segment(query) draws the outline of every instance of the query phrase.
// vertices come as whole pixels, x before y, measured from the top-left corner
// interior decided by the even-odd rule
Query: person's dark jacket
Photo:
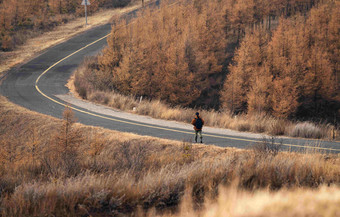
[[[197,116],[192,120],[191,124],[194,126],[194,130],[197,131],[202,130],[204,124],[204,120],[199,116]],[[202,128],[201,129],[197,129],[196,126],[196,122],[197,118],[200,118],[202,121]]]

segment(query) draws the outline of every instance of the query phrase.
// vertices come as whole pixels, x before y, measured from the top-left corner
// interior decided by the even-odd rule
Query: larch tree
[[[198,99],[204,103],[213,104],[209,99],[213,101],[216,95],[218,95],[217,91],[224,75],[222,70],[226,57],[226,48],[227,40],[225,37],[225,19],[220,18],[224,16],[225,10],[225,5],[218,1],[207,1],[206,6],[201,11],[195,24],[198,37],[196,39],[197,49],[195,53],[197,66],[197,70],[195,74],[195,82],[200,81],[200,87],[204,96],[205,100],[204,102],[201,98]]]
[[[330,14],[330,19],[329,21],[327,31],[328,29],[328,40],[329,42],[327,47],[329,50],[329,54],[330,60],[332,64],[334,77],[335,87],[337,94],[337,98],[340,102],[340,61],[339,63],[340,55],[340,36],[339,38],[340,32],[340,2],[336,0],[335,5],[330,6],[334,8],[329,14]]]
[[[98,56],[98,69],[93,69],[96,76],[97,81],[95,82],[98,84],[96,88],[101,90],[112,89],[113,87],[113,83],[119,83],[121,78],[127,77],[124,75],[120,75],[115,71],[120,65],[123,58],[124,51],[127,45],[128,37],[127,28],[121,21],[112,29],[110,37],[109,36],[107,40],[108,44],[106,48],[102,52],[102,54]]]
[[[261,53],[259,37],[258,37],[253,34],[247,34],[244,39],[241,43],[240,48],[236,52],[234,59],[234,64],[229,67],[230,72],[224,84],[221,95],[221,100],[224,108],[233,112],[247,112],[248,103],[248,99],[247,95],[250,89],[251,78],[256,72],[258,70],[261,63]]]
[[[306,66],[308,69],[305,75],[304,80],[304,102],[303,106],[309,108],[311,115],[318,115],[327,106],[326,102],[332,99],[335,92],[334,75],[332,71],[331,65],[326,53],[319,47],[313,47],[311,50],[311,55],[307,62]]]
[[[159,91],[159,86],[160,84],[155,82],[155,76],[157,76],[153,63],[154,59],[156,59],[154,45],[155,35],[152,35],[147,32],[152,30],[153,24],[154,19],[151,14],[151,11],[146,11],[142,18],[138,20],[132,25],[130,30],[133,37],[131,40],[132,45],[130,55],[134,62],[132,70],[133,70],[132,85],[132,94],[142,96],[147,96],[151,98],[157,98]]]
[[[77,171],[78,155],[78,150],[79,146],[83,140],[83,135],[78,129],[74,128],[74,123],[77,121],[71,108],[66,107],[63,113],[63,122],[60,128],[60,130],[55,136],[55,144],[54,149],[56,150],[52,153],[52,157],[61,160],[61,163],[65,170],[69,174],[73,174]]]
[[[292,115],[294,115],[299,105],[298,100],[298,94],[296,88],[296,87],[293,83],[292,79],[289,77],[279,77],[274,80],[273,92],[272,97],[272,103],[273,115],[280,118],[287,118],[291,116]]]
[[[237,38],[236,43],[238,43],[245,33],[245,29],[249,24],[253,23],[254,13],[254,9],[255,5],[253,0],[238,0],[236,1],[231,1],[227,3],[227,9],[226,13],[227,17],[227,22],[230,22],[230,26],[233,31],[234,32],[235,32]]]
[[[251,79],[249,92],[247,93],[248,113],[265,113],[269,114],[271,112],[272,108],[273,81],[272,76],[270,72],[269,67],[266,63],[264,66],[258,69],[257,73],[254,74]]]

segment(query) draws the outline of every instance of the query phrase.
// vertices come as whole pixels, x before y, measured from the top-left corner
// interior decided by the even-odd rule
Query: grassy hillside
[[[337,15],[340,1],[261,1],[249,0],[241,1],[213,1],[196,1],[171,5],[163,4],[159,10],[146,10],[140,13],[133,23],[128,26],[117,20],[108,40],[108,45],[99,56],[85,61],[75,74],[75,89],[83,99],[87,99],[125,110],[130,111],[135,107],[138,113],[155,117],[183,121],[189,121],[187,113],[194,113],[193,108],[201,110],[215,108],[217,112],[204,111],[209,126],[225,127],[238,130],[283,135],[335,139],[338,135],[340,112],[339,84],[338,79],[340,73],[337,61],[339,52],[338,28],[339,22]],[[151,102],[137,103],[141,96]],[[160,105],[156,109],[153,105]]]
[[[297,188],[317,188],[324,185],[340,186],[340,158],[336,155],[326,155],[319,153],[307,153],[303,154],[263,151],[264,149],[239,150],[231,148],[221,148],[210,146],[193,145],[185,142],[177,142],[112,131],[96,127],[89,127],[74,123],[73,112],[65,109],[63,121],[23,109],[7,101],[4,97],[0,97],[0,156],[0,211],[2,216],[29,216],[54,215],[59,216],[100,215],[115,216],[121,214],[136,215],[137,212],[179,212],[181,201],[189,197],[195,210],[224,195],[219,193],[219,186],[229,187],[233,182],[233,189],[255,193],[258,189],[279,190],[283,188],[292,195],[301,192]],[[253,198],[252,194],[244,193],[246,198]],[[319,191],[306,191],[315,196]],[[339,188],[333,187],[332,191],[338,192]],[[329,206],[334,206],[332,201]]]

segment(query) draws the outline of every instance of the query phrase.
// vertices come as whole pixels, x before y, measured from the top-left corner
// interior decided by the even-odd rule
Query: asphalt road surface
[[[40,55],[29,62],[17,68],[12,68],[3,81],[0,87],[0,93],[11,101],[28,109],[59,118],[61,117],[67,103],[56,97],[56,95],[63,95],[69,92],[65,85],[71,74],[84,59],[87,56],[92,56],[98,53],[106,44],[106,36],[110,33],[111,27],[110,23],[90,30],[56,46],[50,48]],[[71,105],[79,122],[88,125],[105,127],[109,129],[163,138],[177,140],[189,140],[194,138],[192,127],[185,129],[172,128],[138,122],[96,113],[73,105]],[[280,149],[296,151],[301,151],[317,149],[323,152],[340,153],[340,143],[332,141],[299,139],[295,138],[276,138],[275,143],[282,144]],[[205,144],[212,144],[223,147],[249,148],[254,144],[261,141],[263,139],[208,133],[203,132]],[[128,22],[135,12],[128,13],[125,18]]]

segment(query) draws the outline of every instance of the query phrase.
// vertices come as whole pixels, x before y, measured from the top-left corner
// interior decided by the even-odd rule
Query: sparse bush
[[[109,101],[109,97],[103,92],[96,91],[94,92],[89,95],[89,99],[94,102],[102,104],[104,104],[104,105],[108,103]]]
[[[243,131],[250,131],[250,127],[251,128],[249,123],[245,121],[240,121],[240,123],[238,123],[237,130],[242,132]]]
[[[289,122],[285,120],[281,119],[273,119],[270,124],[269,129],[269,134],[272,135],[276,136],[281,135],[285,135],[286,133],[286,127],[289,126]]]
[[[337,128],[334,126],[329,125],[328,128],[324,134],[329,135],[330,135],[330,139],[335,140],[337,140],[337,142],[340,138],[340,129],[339,127]]]
[[[186,163],[193,162],[195,159],[195,154],[193,150],[193,147],[192,142],[184,141],[182,142],[183,158]]]
[[[97,167],[97,159],[103,151],[104,147],[105,140],[101,138],[100,139],[98,135],[96,135],[90,145],[90,149],[89,149],[88,153],[93,160],[94,162],[94,167]]]
[[[6,35],[4,37],[0,38],[1,40],[1,45],[0,43],[2,50],[7,51],[9,51],[13,49],[14,47],[13,39],[10,37],[12,36]]]
[[[254,113],[254,112],[252,113],[247,115],[247,117],[250,123],[251,127],[250,131],[252,132],[259,133],[263,133],[267,131],[267,123],[270,122],[271,119],[274,119],[270,116],[269,116],[265,113]]]
[[[252,132],[258,133],[262,133],[266,131],[266,125],[265,127],[264,123],[255,123],[255,126],[254,124]]]
[[[256,154],[263,156],[271,155],[275,155],[274,156],[278,154],[282,146],[282,142],[279,143],[277,142],[275,137],[271,137],[270,139],[263,137],[262,141],[257,143],[253,144],[252,148]]]
[[[84,79],[80,76],[79,77],[78,73],[75,73],[74,85],[76,89],[76,91],[82,99],[87,99],[87,95],[88,89],[86,86]]]
[[[110,98],[108,105],[112,107],[127,111],[131,111],[134,107],[137,107],[138,102],[134,97],[130,96],[125,96],[120,94],[114,93],[106,93]]]
[[[69,175],[73,175],[79,172],[79,162],[78,149],[83,140],[82,132],[76,128],[72,127],[76,120],[73,112],[71,108],[66,107],[63,113],[63,123],[58,134],[57,133],[54,139],[55,143],[53,148],[55,152],[49,153],[53,155],[53,159],[59,161],[61,168],[65,170],[65,174]]]
[[[325,136],[320,128],[314,124],[310,122],[304,122],[296,124],[289,134],[290,136],[295,137],[312,138],[319,139],[325,137]]]
[[[128,141],[118,144],[118,148],[115,151],[114,155],[116,162],[116,170],[121,172],[126,171],[132,171],[136,174],[140,172],[142,172],[145,167],[146,155],[147,151],[147,144],[145,144],[137,140],[131,140],[133,141]]]

